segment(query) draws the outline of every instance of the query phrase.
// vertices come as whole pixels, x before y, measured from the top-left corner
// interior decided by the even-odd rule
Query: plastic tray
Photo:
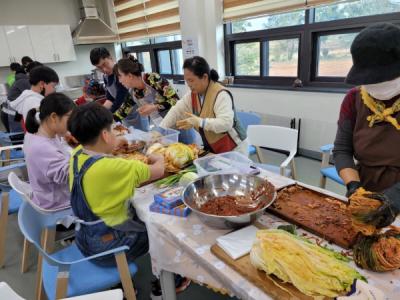
[[[199,158],[194,161],[194,165],[196,166],[197,172],[199,176],[203,176],[211,174],[235,173],[248,174],[254,174],[258,169],[253,166],[253,162],[249,158],[238,152],[225,152],[227,153],[218,154],[210,156]]]
[[[143,131],[138,129],[134,129],[130,128],[131,133],[124,136],[129,141],[140,140],[152,144],[157,142],[166,145],[172,144],[178,142],[179,135],[179,131],[172,129],[165,129],[157,127],[148,132]]]

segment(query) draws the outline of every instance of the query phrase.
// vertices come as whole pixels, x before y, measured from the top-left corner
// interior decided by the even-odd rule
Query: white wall
[[[72,31],[78,24],[80,16],[78,0],[0,0],[0,25],[27,25],[66,24],[70,25]],[[93,67],[90,62],[89,55],[91,49],[95,47],[104,46],[108,49],[113,56],[115,55],[114,44],[101,45],[98,44],[94,45],[79,45],[75,46],[76,55],[77,57],[76,61],[47,64],[56,70],[60,78],[71,75],[88,74]],[[97,3],[100,16],[104,15],[107,22],[109,19],[104,11],[105,1],[98,0]],[[10,71],[6,66],[0,69],[0,82],[5,82],[5,78]]]

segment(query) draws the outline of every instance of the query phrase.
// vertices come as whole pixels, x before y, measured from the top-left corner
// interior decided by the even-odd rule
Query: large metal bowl
[[[196,213],[203,222],[211,227],[220,228],[235,228],[247,225],[257,220],[263,213],[265,209],[273,203],[276,197],[276,191],[274,191],[274,195],[269,195],[261,196],[259,200],[263,200],[267,203],[261,208],[252,212],[234,216],[221,216],[204,213],[199,210],[200,206],[215,197],[229,195],[236,196],[240,196],[248,194],[257,188],[265,182],[265,180],[259,177],[252,175],[230,174],[217,174],[215,175],[208,175],[197,179],[189,184],[183,191],[183,202]]]

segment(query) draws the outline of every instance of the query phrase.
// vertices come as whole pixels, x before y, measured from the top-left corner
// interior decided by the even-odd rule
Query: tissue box
[[[182,195],[183,188],[181,187],[176,187],[164,191],[164,192],[154,195],[154,202],[168,209],[171,209],[175,207],[179,206],[183,204],[182,197],[181,193]]]
[[[167,208],[157,203],[153,202],[150,206],[150,211],[154,212],[159,213],[177,216],[182,217],[187,217],[191,211],[191,209],[185,205],[183,204],[179,206],[172,208]]]

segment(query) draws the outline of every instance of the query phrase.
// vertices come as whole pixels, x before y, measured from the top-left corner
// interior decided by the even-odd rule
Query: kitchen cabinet
[[[53,45],[52,38],[52,33],[50,29],[49,31],[49,26],[28,26],[30,41],[32,45],[34,54],[34,59],[40,62],[45,63],[49,63],[56,62],[56,57]]]
[[[10,26],[0,26],[0,66],[8,66],[12,62],[21,62],[22,56],[28,56],[37,61],[44,63],[51,63],[71,61],[76,60],[76,56],[69,25],[34,25],[30,26],[22,25],[14,25]]]
[[[70,27],[67,25],[56,25],[52,27],[52,39],[55,53],[57,57],[57,61],[61,62],[62,61],[72,61],[76,59],[75,51],[71,34]]]
[[[35,55],[35,59],[43,63],[62,62],[76,60],[76,57],[71,35],[70,29],[68,25],[58,25],[38,26],[29,26],[29,30],[31,42],[34,50]]]
[[[5,26],[3,27],[6,37],[9,51],[12,61],[20,63],[23,56],[27,56],[34,57],[33,47],[31,43],[27,26],[23,25],[15,25],[11,26]],[[3,55],[3,53],[0,54]]]
[[[0,66],[5,66],[9,65],[12,61],[12,58],[9,51],[8,46],[6,35],[3,27],[0,26]]]

